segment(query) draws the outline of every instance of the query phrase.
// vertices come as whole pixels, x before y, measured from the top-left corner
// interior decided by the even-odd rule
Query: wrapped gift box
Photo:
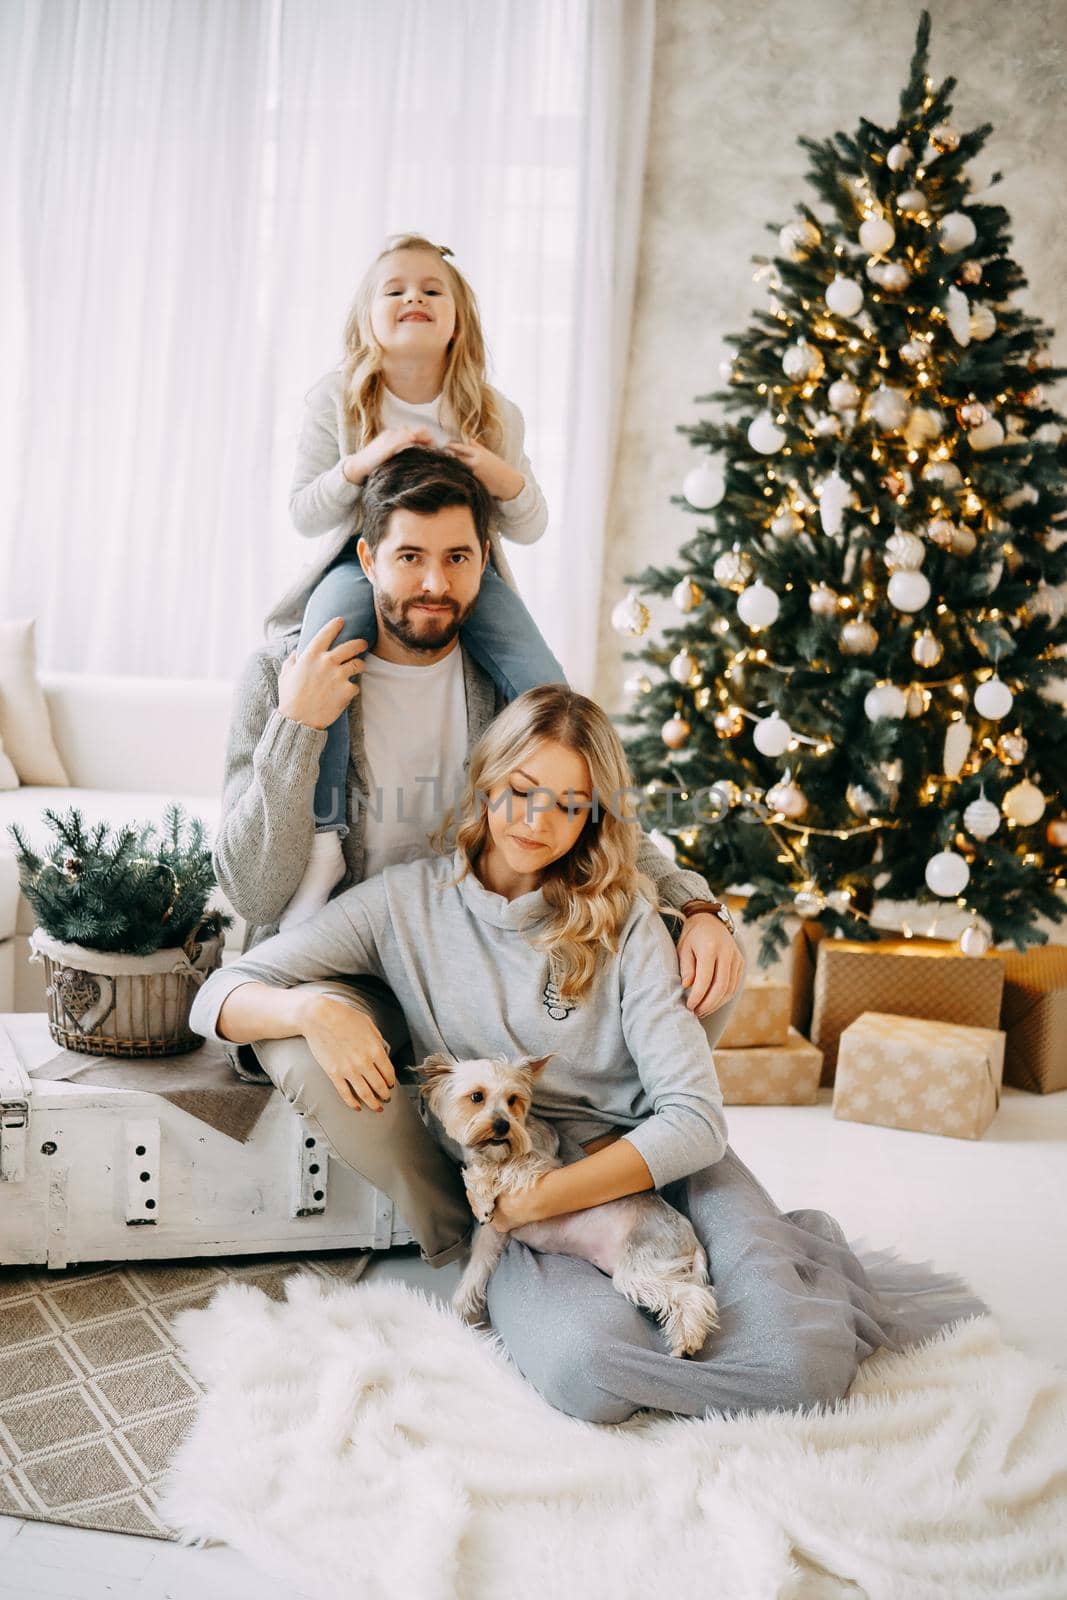
[[[1049,1093],[1067,1089],[1067,946],[1048,945],[1023,952],[1001,952],[1006,972],[1001,1023],[1006,1032],[1004,1078],[1007,1083],[1038,1093]]]
[[[821,1052],[804,1039],[794,1028],[788,1027],[786,1042],[781,1046],[748,1048],[727,1048],[717,1045],[714,1050],[715,1065],[725,1104],[810,1104],[815,1102],[820,1079],[822,1060]]]
[[[716,1049],[739,1049],[785,1045],[789,1034],[791,1007],[791,992],[788,983],[757,979],[747,979]]]
[[[824,938],[818,944],[810,1038],[824,1054],[823,1083],[833,1083],[840,1036],[863,1012],[879,1012],[994,1030],[999,1029],[1005,969],[1002,957],[992,952],[981,958],[963,956],[955,943],[927,940],[887,939],[872,943]]]
[[[1001,1031],[867,1011],[841,1035],[833,1100],[835,1117],[903,1129],[973,1139],[982,1137],[999,1105],[1006,1035]]]

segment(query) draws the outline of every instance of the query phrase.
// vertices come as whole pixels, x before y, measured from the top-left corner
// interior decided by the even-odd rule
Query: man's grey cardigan
[[[214,848],[215,875],[233,906],[249,924],[242,949],[246,951],[277,932],[280,916],[301,882],[310,856],[314,831],[314,794],[326,733],[287,718],[278,711],[278,679],[283,661],[298,644],[296,632],[271,641],[252,655],[237,686],[227,754],[221,820]],[[361,696],[357,695],[349,708],[350,756],[347,784],[348,831],[341,842],[347,869],[333,895],[364,879],[365,811],[360,799],[368,794]],[[680,870],[642,833],[637,867],[655,882],[662,902],[678,908],[691,898],[710,898],[709,886],[699,874]],[[502,705],[489,676],[462,650],[468,725],[468,753]],[[667,924],[674,937],[680,925],[671,918]]]

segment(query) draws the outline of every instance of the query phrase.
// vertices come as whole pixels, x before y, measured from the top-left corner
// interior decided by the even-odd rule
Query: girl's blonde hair
[[[447,246],[437,246],[419,234],[410,233],[392,236],[368,268],[356,292],[344,327],[344,393],[347,412],[362,447],[382,432],[383,352],[371,328],[371,305],[382,261],[400,250],[415,249],[434,255],[450,285],[456,308],[456,325],[449,345],[442,389],[445,402],[466,442],[477,442],[498,453],[504,433],[492,390],[486,381],[486,353],[476,296],[464,277],[446,257],[452,253]]]
[[[456,811],[447,814],[433,841],[442,849],[454,824],[456,847],[465,862],[457,882],[467,875],[489,839],[488,797],[542,742],[555,741],[583,757],[589,767],[594,807],[570,851],[546,868],[540,885],[550,913],[527,934],[533,946],[548,951],[553,978],[563,999],[579,999],[591,984],[601,952],[613,952],[637,892],[658,903],[654,887],[636,868],[639,830],[633,811],[630,772],[619,736],[605,712],[593,701],[562,684],[549,684],[527,691],[504,708],[475,745],[470,758],[466,783]]]

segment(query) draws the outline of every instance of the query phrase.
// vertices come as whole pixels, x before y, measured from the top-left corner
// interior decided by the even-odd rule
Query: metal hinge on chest
[[[29,1121],[29,1101],[21,1098],[11,1098],[0,1101],[0,1181],[20,1182],[25,1180],[25,1163]]]

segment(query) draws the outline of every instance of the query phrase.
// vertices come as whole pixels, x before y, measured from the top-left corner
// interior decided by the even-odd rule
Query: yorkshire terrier
[[[557,1134],[544,1120],[529,1115],[535,1079],[552,1056],[508,1062],[505,1057],[457,1061],[433,1053],[416,1070],[422,1097],[447,1134],[464,1152],[463,1177],[473,1213],[481,1224],[452,1306],[468,1321],[485,1307],[487,1284],[511,1236],[539,1251],[583,1258],[611,1277],[615,1288],[633,1303],[654,1313],[675,1356],[697,1353],[718,1325],[717,1304],[708,1283],[706,1255],[689,1221],[654,1192],[642,1192],[517,1228],[507,1235],[487,1224],[499,1194],[524,1190],[544,1172],[560,1166]]]

